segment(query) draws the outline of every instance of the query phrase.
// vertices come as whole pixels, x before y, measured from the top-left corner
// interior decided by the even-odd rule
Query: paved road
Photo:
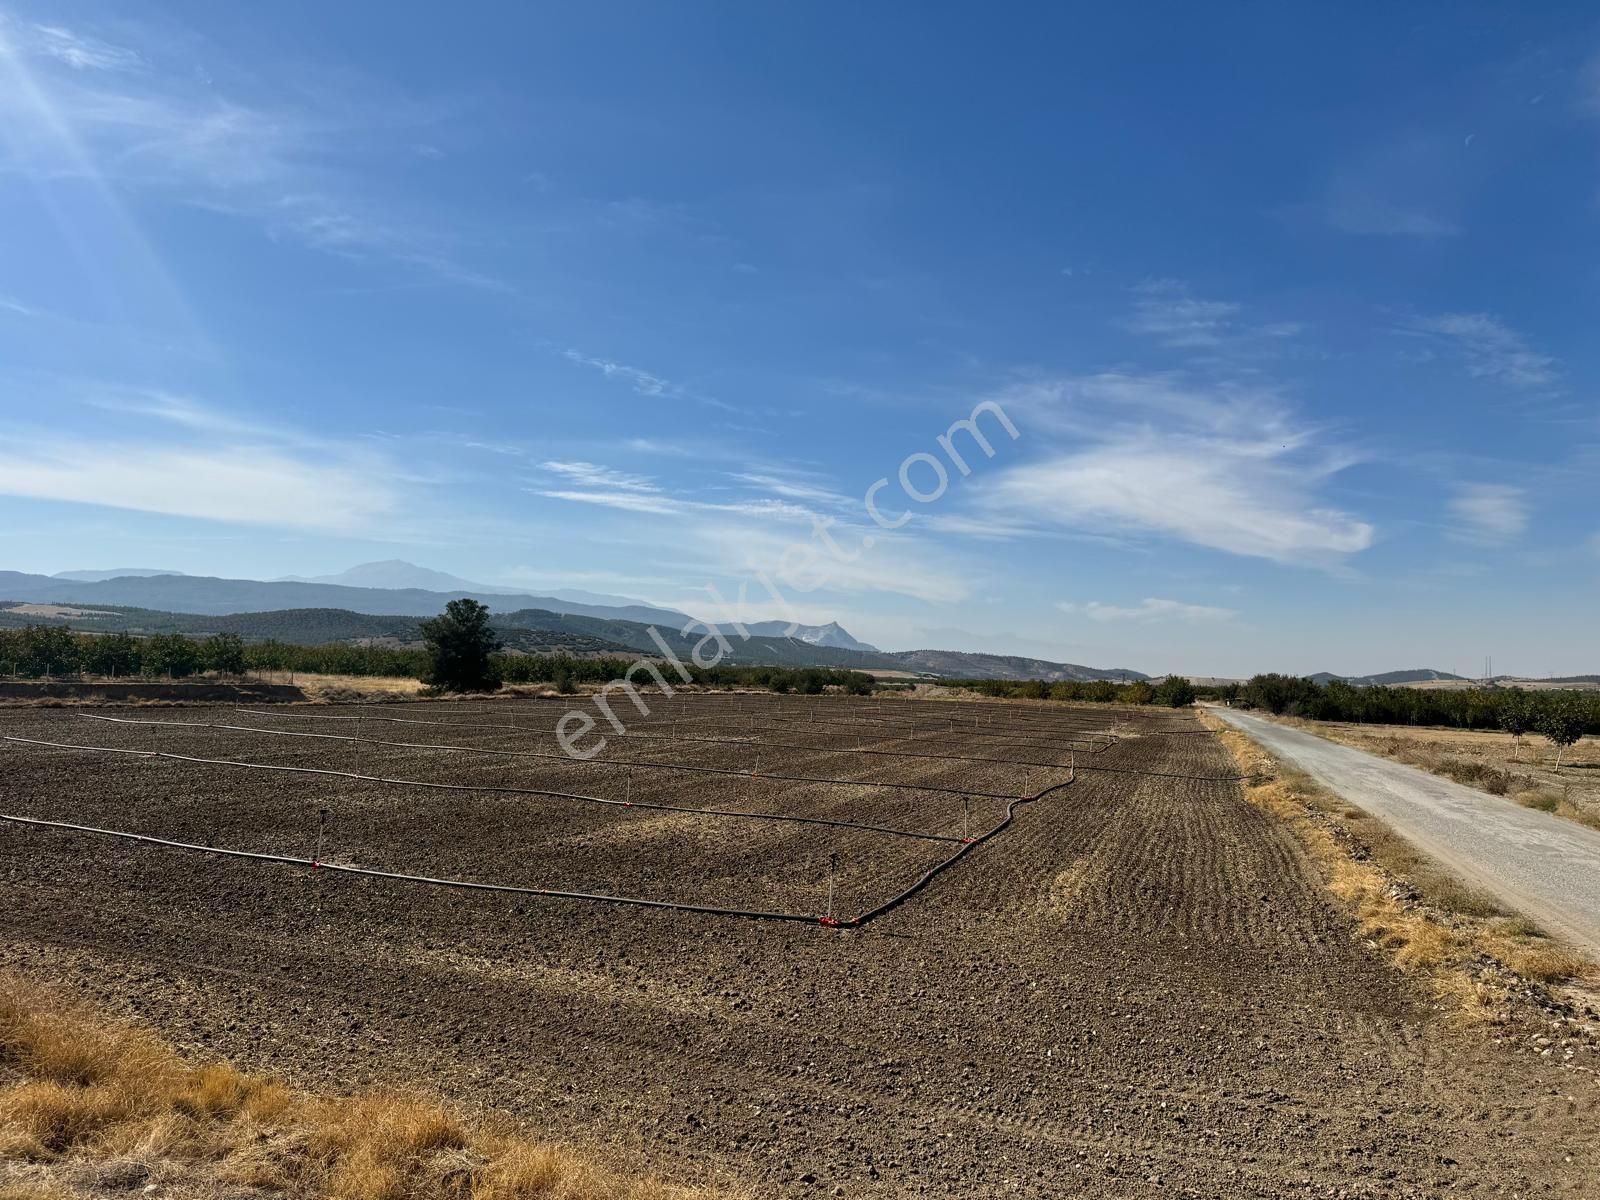
[[[1591,954],[1600,955],[1600,832],[1389,760],[1232,709],[1213,707],[1209,711],[1245,732],[1278,757],[1293,763],[1331,790],[1379,818],[1464,879],[1489,892]]]

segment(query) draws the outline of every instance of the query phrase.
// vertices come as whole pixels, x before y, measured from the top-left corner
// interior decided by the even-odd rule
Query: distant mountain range
[[[545,596],[505,592],[399,561],[363,565],[333,576],[259,581],[196,576],[140,569],[122,573],[75,571],[52,576],[0,571],[0,627],[44,622],[88,630],[201,634],[231,632],[252,640],[410,644],[419,642],[418,620],[436,615],[450,599],[469,596],[491,606],[495,625],[509,648],[531,652],[660,653],[649,631],[653,626],[674,653],[687,658],[705,631],[679,632],[694,621],[687,614],[618,597],[582,592],[560,592]],[[885,652],[854,638],[836,622],[812,626],[767,621],[746,624],[747,640],[726,626],[730,663],[749,665],[823,666],[951,677],[1061,680],[1144,679],[1139,672],[1007,656],[936,650]],[[380,587],[382,582],[401,584],[434,583],[440,590],[414,586]]]
[[[308,577],[284,576],[272,582],[306,583],[389,590],[420,590],[457,593],[516,594],[518,590],[473,582],[451,574],[423,567],[401,560],[388,560],[357,565],[337,574]]]
[[[403,647],[421,645],[420,616],[360,613],[342,609],[316,608],[218,614],[186,613],[100,604],[91,608],[57,603],[0,601],[0,628],[55,623],[86,631],[146,634],[175,632],[195,636],[230,632],[251,641],[272,639],[303,644],[338,642]],[[1102,671],[1077,665],[950,651],[881,652],[839,648],[788,637],[755,635],[743,639],[730,630],[726,636],[730,649],[723,661],[731,665],[817,666],[902,674],[975,678],[1082,680],[1105,678],[1145,678],[1133,671]],[[536,609],[495,611],[492,623],[508,649],[530,653],[566,652],[580,654],[661,655],[652,628],[678,658],[688,661],[704,632],[683,636],[679,627]]]
[[[822,626],[806,625],[794,625],[781,621],[745,623],[746,631],[759,636],[792,637],[812,645],[877,653],[877,647],[857,640],[834,621]]]
[[[120,577],[146,577],[183,574],[176,571],[146,568],[119,568],[107,570],[87,570],[62,572],[50,577],[55,579],[85,582],[98,582]]]
[[[359,565],[336,575],[284,578],[268,581],[217,578],[140,568],[111,571],[71,571],[48,577],[0,571],[0,596],[22,601],[135,608],[155,612],[225,614],[308,609],[339,609],[371,615],[433,616],[452,598],[471,597],[500,610],[529,609],[682,628],[695,619],[685,613],[618,596],[568,590],[539,595],[478,583],[396,559]],[[791,637],[818,647],[876,652],[876,648],[851,636],[838,624],[789,626],[785,621],[765,621],[745,625],[751,634],[772,638]]]
[[[21,601],[97,606],[134,607],[156,611],[218,615],[288,609],[334,608],[375,615],[396,614],[419,617],[436,615],[450,598],[471,597],[500,610],[535,608],[561,613],[589,615],[682,627],[692,619],[686,613],[640,604],[617,606],[587,604],[551,596],[451,587],[440,590],[362,586],[295,580],[260,581],[161,573],[121,575],[102,579],[83,579],[0,571],[0,597]],[[69,573],[75,576],[101,574],[81,571]],[[391,564],[369,564],[374,568],[388,568]]]

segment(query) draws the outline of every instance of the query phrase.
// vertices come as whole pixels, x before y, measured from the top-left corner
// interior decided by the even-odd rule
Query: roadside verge
[[[1215,732],[1249,780],[1243,787],[1247,800],[1274,815],[1289,828],[1332,892],[1350,910],[1361,936],[1428,987],[1445,1015],[1497,1027],[1497,1032],[1532,1051],[1594,1074],[1600,1066],[1600,967],[1489,895],[1465,884],[1376,817],[1325,788],[1210,712],[1200,710],[1201,723]]]

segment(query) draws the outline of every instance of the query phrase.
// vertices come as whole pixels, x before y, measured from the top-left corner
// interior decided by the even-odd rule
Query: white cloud
[[[834,508],[853,507],[859,510],[862,506],[862,498],[846,496],[833,489],[790,476],[756,472],[739,472],[731,474],[731,478],[787,499],[818,504]]]
[[[32,27],[30,40],[39,52],[79,70],[118,71],[138,68],[142,63],[140,56],[132,50],[79,34],[59,26],[36,25]]]
[[[1475,540],[1494,543],[1506,542],[1521,534],[1528,524],[1529,510],[1523,490],[1512,486],[1493,484],[1465,485],[1449,503],[1450,510],[1465,526],[1464,533]]]
[[[1229,553],[1288,563],[1328,566],[1372,544],[1373,526],[1317,498],[1318,487],[1349,460],[1319,443],[1318,431],[1296,425],[1283,401],[1269,388],[1230,381],[1203,387],[1177,375],[1140,376],[1116,373],[1035,386],[1003,397],[1004,406],[1024,412],[1028,427],[1042,429],[1055,444],[1042,458],[978,482],[980,512],[1081,532],[1162,536]]]
[[[683,506],[671,497],[627,491],[578,491],[563,489],[540,490],[538,494],[549,498],[634,512],[661,515],[680,515],[683,511]]]
[[[1402,326],[1403,331],[1445,342],[1461,355],[1470,374],[1475,377],[1492,379],[1518,389],[1528,390],[1548,387],[1557,381],[1560,373],[1555,359],[1532,349],[1521,335],[1487,313],[1447,313],[1409,318]]]
[[[627,383],[639,394],[648,396],[677,395],[679,390],[668,381],[647,371],[614,361],[588,356],[575,349],[568,349],[564,355],[569,361],[598,370],[608,378],[617,378]]]
[[[399,488],[418,481],[386,457],[365,446],[343,443],[264,423],[188,397],[158,391],[65,384],[59,392],[21,397],[0,426],[0,495],[262,526],[330,532],[372,531],[402,509]],[[50,412],[57,427],[44,430],[23,415]]]
[[[632,493],[648,493],[660,491],[648,477],[627,473],[584,461],[547,461],[540,464],[542,469],[570,480],[575,484],[595,488],[613,488]]]
[[[679,557],[678,570],[703,571],[707,577],[751,580],[764,573],[788,594],[799,598],[815,592],[896,594],[933,602],[963,599],[969,592],[969,571],[945,561],[916,536],[882,530],[864,519],[858,522],[833,504],[838,494],[804,485],[782,489],[796,494],[727,499],[705,499],[665,492],[646,479],[589,462],[543,464],[577,486],[529,489],[544,497],[644,516],[671,518],[671,541]],[[779,491],[783,477],[751,472],[738,478],[766,491]],[[837,517],[825,517],[816,506],[795,501],[824,499]],[[641,536],[650,546],[660,546],[663,533],[651,528]],[[820,521],[826,536],[815,532]]]
[[[1236,349],[1244,348],[1263,339],[1282,339],[1297,336],[1304,328],[1299,322],[1287,321],[1256,325],[1239,320],[1244,307],[1236,302],[1198,298],[1185,281],[1167,278],[1146,281],[1132,288],[1135,297],[1132,314],[1122,321],[1122,327],[1131,332],[1156,338],[1169,347],[1199,349],[1229,345]]]
[[[1351,197],[1331,205],[1326,212],[1328,223],[1341,232],[1362,235],[1393,236],[1408,236],[1428,238],[1453,237],[1463,232],[1457,223],[1432,216],[1424,212],[1405,209],[1371,197]]]
[[[138,189],[169,194],[181,202],[254,222],[275,237],[291,238],[323,252],[404,263],[460,284],[501,288],[501,283],[464,267],[454,259],[460,236],[443,222],[403,219],[392,196],[373,202],[355,175],[339,165],[354,142],[367,152],[389,137],[398,153],[408,117],[424,123],[430,114],[409,111],[402,98],[341,94],[313,107],[290,107],[281,97],[312,92],[310,87],[272,86],[260,102],[238,99],[222,86],[191,71],[163,71],[160,51],[147,55],[59,25],[21,27],[0,18],[0,121],[8,136],[0,146],[0,165],[44,187],[69,178],[116,185],[101,192],[108,206],[116,206],[115,191]],[[113,228],[130,223],[121,211],[106,211],[105,222]]]
[[[0,295],[0,311],[5,311],[19,316],[30,317],[37,315],[35,310],[19,301],[4,295]]]
[[[1168,345],[1178,347],[1216,346],[1231,329],[1241,306],[1236,303],[1200,299],[1193,296],[1187,284],[1175,279],[1160,279],[1145,282],[1135,287],[1134,313],[1124,324],[1130,331],[1156,337]]]
[[[1081,604],[1062,602],[1056,606],[1065,613],[1085,616],[1092,620],[1103,622],[1146,622],[1177,621],[1191,623],[1213,622],[1230,620],[1237,615],[1235,610],[1152,597],[1143,599],[1137,606],[1123,607],[1092,601]]]
[[[260,446],[200,447],[177,448],[141,442],[84,442],[62,439],[48,442],[8,443],[8,452],[0,453],[0,494],[222,521],[330,532],[355,532],[396,507],[397,500],[378,469],[352,470],[352,463],[318,463]]]

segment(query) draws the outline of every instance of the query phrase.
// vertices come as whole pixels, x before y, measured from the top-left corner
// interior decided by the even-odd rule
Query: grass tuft
[[[0,973],[0,1121],[0,1160],[33,1162],[46,1178],[0,1192],[0,1200],[44,1200],[78,1193],[65,1187],[75,1169],[132,1160],[155,1174],[206,1184],[218,1192],[241,1186],[291,1196],[320,1196],[335,1200],[401,1200],[412,1197],[469,1200],[714,1200],[730,1193],[680,1188],[604,1166],[578,1151],[473,1124],[424,1095],[387,1089],[340,1098],[316,1098],[218,1062],[191,1067],[147,1029],[103,1018],[89,1008],[10,974]]]

